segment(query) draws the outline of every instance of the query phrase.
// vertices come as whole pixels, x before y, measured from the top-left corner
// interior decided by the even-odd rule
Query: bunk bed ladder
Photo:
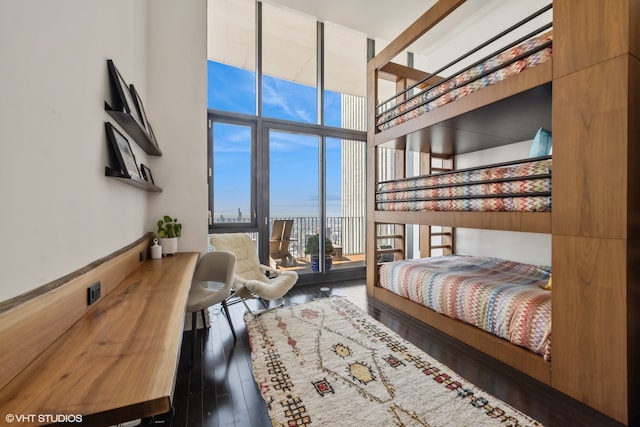
[[[426,225],[420,227],[420,251],[422,257],[428,257],[453,254],[455,250],[454,244],[455,240],[455,231],[454,227],[446,227],[434,225]],[[430,153],[425,153],[421,161],[421,168],[423,173],[430,174],[451,171],[455,169],[454,159],[454,155],[449,155]]]
[[[376,234],[377,244],[377,263],[390,262],[399,259],[404,259],[405,255],[404,251],[405,245],[405,241],[404,226],[397,224],[377,224],[377,230]]]

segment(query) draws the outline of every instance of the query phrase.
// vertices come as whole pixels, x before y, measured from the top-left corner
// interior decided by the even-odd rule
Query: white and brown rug
[[[449,369],[381,324],[345,298],[332,297],[274,310],[255,317],[244,315],[251,344],[254,377],[267,405],[274,426],[492,426],[540,426],[540,424],[465,380]]]

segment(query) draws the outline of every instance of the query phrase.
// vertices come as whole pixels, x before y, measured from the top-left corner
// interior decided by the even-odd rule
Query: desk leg
[[[142,419],[138,426],[153,425],[161,425],[159,424],[169,425],[169,422],[175,414],[175,408],[172,404],[170,411],[166,413],[162,414],[154,415],[154,416]]]
[[[191,363],[191,367],[193,367],[194,363],[194,359],[196,351],[197,345],[197,316],[198,312],[196,311],[195,310],[192,314],[192,344]]]

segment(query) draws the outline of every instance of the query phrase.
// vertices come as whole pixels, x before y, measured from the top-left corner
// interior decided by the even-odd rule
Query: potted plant
[[[308,237],[305,244],[305,254],[310,255],[312,271],[319,272],[319,244],[320,238],[318,234],[315,234]],[[332,243],[330,239],[326,237],[325,242],[325,270],[330,270],[332,267],[332,261],[334,252],[334,248]]]
[[[182,225],[179,223],[177,218],[173,218],[167,215],[166,215],[157,222],[158,229],[157,233],[162,247],[162,254],[164,255],[175,254],[178,249],[178,238],[181,234]]]

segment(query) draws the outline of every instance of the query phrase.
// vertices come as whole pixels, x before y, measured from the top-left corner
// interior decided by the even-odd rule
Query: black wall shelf
[[[162,192],[162,188],[155,185],[138,177],[134,176],[129,177],[123,176],[120,172],[109,167],[105,167],[105,176],[116,179],[124,183],[144,190],[150,192]]]
[[[129,113],[113,110],[109,106],[105,101],[105,109],[107,112],[142,149],[146,153],[150,155],[161,156],[162,154],[161,150],[153,141],[149,135]]]

